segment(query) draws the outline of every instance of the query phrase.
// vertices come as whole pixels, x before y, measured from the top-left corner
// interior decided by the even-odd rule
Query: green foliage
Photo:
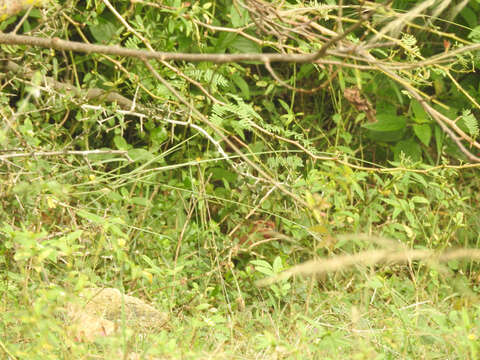
[[[3,70],[0,110],[5,123],[0,130],[0,241],[1,349],[11,358],[128,358],[197,358],[202,356],[268,358],[477,358],[480,323],[478,265],[471,261],[456,260],[443,264],[414,261],[405,265],[387,264],[329,273],[310,279],[293,277],[262,289],[253,282],[309,260],[382,248],[435,249],[478,246],[480,227],[478,208],[480,184],[476,168],[451,167],[465,158],[418,101],[410,97],[397,82],[375,69],[364,70],[356,59],[335,50],[325,64],[271,64],[277,76],[293,88],[311,89],[323,85],[315,93],[295,91],[274,80],[264,66],[256,63],[221,64],[151,61],[151,65],[192,107],[175,97],[138,59],[2,45],[4,55],[31,72]],[[217,1],[110,2],[133,29],[128,29],[101,0],[71,1],[30,11],[17,33],[144,49],[198,53],[313,53],[324,40],[310,24],[337,31],[341,19],[345,28],[359,15],[348,3],[340,20],[335,6],[319,4]],[[478,42],[478,27],[474,20],[479,5],[471,1],[453,21],[420,22],[419,16],[400,34],[397,45],[370,50],[380,61],[395,65],[402,80],[423,93],[471,139],[478,138],[478,109],[467,95],[478,103],[478,53],[460,53],[452,63],[401,67],[446,51],[443,36],[452,41],[450,52],[461,45],[451,39]],[[125,328],[114,336],[83,344],[69,334],[64,305],[85,287],[114,287],[149,300],[156,308],[171,312],[171,321],[165,330],[141,335]],[[414,3],[402,0],[374,14],[368,25],[378,29],[400,15],[389,11],[411,10]],[[344,90],[356,86],[365,104],[369,103],[377,121],[372,121],[344,97]],[[348,35],[348,40],[360,44],[371,31],[364,27]],[[23,13],[0,23],[1,31],[10,32],[22,18]],[[75,85],[79,93],[59,88],[46,78]],[[133,101],[128,107],[106,95],[119,94]],[[191,108],[205,115],[218,131],[206,125]],[[88,91],[100,91],[99,96],[89,98]],[[335,67],[339,61],[349,62],[349,66]],[[224,138],[241,150],[237,154]],[[309,19],[291,17],[298,12]]]

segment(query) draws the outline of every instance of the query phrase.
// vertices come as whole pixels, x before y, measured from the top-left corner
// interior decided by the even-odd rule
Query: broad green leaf
[[[68,242],[72,242],[76,240],[81,237],[82,233],[83,235],[83,230],[76,230],[62,237],[64,239]]]
[[[374,289],[378,289],[383,287],[383,281],[377,276],[375,276],[368,280],[367,285],[370,288]]]
[[[219,36],[215,46],[214,52],[217,53],[225,53],[226,49],[230,47],[230,45],[234,42],[238,35],[234,33],[221,33]]]
[[[210,170],[211,174],[212,174],[211,181],[225,180],[230,183],[231,183],[237,180],[238,174],[234,172],[228,171],[228,169],[220,167],[215,167]]]
[[[151,141],[155,144],[160,144],[164,142],[168,137],[168,134],[166,128],[162,126],[158,126],[150,132],[150,137]]]
[[[276,274],[271,270],[273,269],[263,267],[261,266],[257,266],[255,267],[256,271],[257,271],[264,274],[268,276],[273,276]]]
[[[396,107],[392,103],[383,101],[384,102],[380,101],[376,103],[376,112],[378,116],[384,116],[380,114],[382,114],[387,115],[385,114],[392,115],[396,115]]]
[[[420,184],[425,188],[429,187],[428,186],[428,184],[423,175],[416,173],[411,173],[410,175],[414,181],[418,182]]]
[[[419,196],[413,196],[411,199],[413,202],[425,204],[429,204],[430,202],[425,197]]]
[[[272,266],[267,262],[263,260],[252,260],[250,263],[254,265],[255,265],[255,267],[256,271],[260,272],[268,276],[274,276],[275,274],[273,271]]]
[[[378,132],[385,132],[400,131],[406,128],[406,121],[404,117],[396,116],[388,114],[377,114],[377,122],[364,124],[362,127],[366,128],[366,129]]]
[[[441,126],[435,125],[434,130],[435,134],[435,138],[437,151],[438,154],[441,154],[443,145],[444,143],[445,134],[440,127]]]
[[[228,48],[233,53],[260,53],[261,49],[259,45],[251,40],[242,37],[238,37],[233,41],[232,41]]]
[[[237,72],[232,75],[232,79],[235,84],[240,90],[241,91],[243,96],[246,100],[250,99],[250,93],[248,84]]]
[[[144,149],[138,148],[134,149],[132,149],[128,151],[128,156],[134,161],[139,161],[144,160],[142,161],[150,160],[154,158],[154,155],[148,151]]]
[[[230,16],[231,22],[234,28],[238,28],[246,25],[249,21],[249,15],[247,9],[241,6],[231,6],[230,9]]]
[[[463,8],[463,9],[460,13],[460,14],[464,19],[467,23],[469,27],[473,28],[478,25],[478,14],[473,11],[469,6],[467,6]]]
[[[146,206],[145,207],[150,205],[150,201],[147,198],[143,197],[132,197],[131,200],[132,203],[137,205],[144,206]]]
[[[425,146],[429,146],[432,134],[431,128],[429,124],[415,124],[414,123],[413,128],[415,134],[418,138]]]
[[[280,104],[288,114],[290,112],[290,108],[286,102],[279,98],[278,100]]]
[[[282,261],[280,257],[278,256],[274,259],[273,266],[273,272],[276,274],[280,273],[283,269]]]
[[[113,140],[114,142],[114,143],[119,150],[128,150],[129,146],[125,139],[121,136],[117,135],[118,136],[115,136]]]
[[[88,212],[84,210],[79,210],[78,212],[77,210],[77,215],[90,221],[97,224],[104,224],[106,223],[106,219],[95,214]]]
[[[88,27],[92,35],[97,42],[102,43],[106,43],[113,39],[116,34],[117,28],[115,22],[103,16],[99,16],[97,19],[97,23],[92,25]]]
[[[363,200],[364,200],[364,193],[361,186],[356,182],[354,181],[352,181],[350,185],[353,191]]]
[[[212,306],[211,305],[207,303],[204,303],[200,304],[196,306],[196,310],[200,310],[199,311],[208,309]]]
[[[413,117],[415,121],[415,122],[420,123],[430,122],[428,114],[426,112],[422,106],[418,101],[414,100],[412,100],[410,104],[411,109],[413,113]]]
[[[263,260],[254,260],[250,261],[250,263],[256,266],[265,267],[271,269],[272,269],[272,266],[267,261]]]
[[[315,68],[316,67],[312,64],[302,64],[297,74],[297,79],[300,80],[301,80],[308,77],[314,72]]]
[[[476,26],[470,33],[467,37],[473,41],[471,42],[480,43],[480,26]]]
[[[459,268],[459,261],[457,260],[452,260],[447,263],[449,268],[453,270],[458,270]]]
[[[368,123],[361,126],[369,131],[368,136],[374,140],[380,142],[398,141],[402,138],[406,130],[406,121],[404,117],[402,117],[386,113],[381,113],[377,115],[377,122],[373,123]]]
[[[400,161],[401,157],[401,153],[404,153],[406,157],[410,158],[413,161],[417,161],[421,160],[422,156],[422,152],[420,146],[417,142],[412,139],[407,139],[409,140],[405,140],[398,142],[393,148],[395,161]]]

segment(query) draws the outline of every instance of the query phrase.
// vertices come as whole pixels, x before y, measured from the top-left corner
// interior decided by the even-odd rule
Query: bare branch
[[[129,161],[133,161],[128,156],[127,151],[121,150],[91,150],[79,151],[67,150],[65,151],[47,151],[29,152],[15,153],[0,155],[0,161],[4,161],[7,159],[27,157],[44,157],[57,156],[74,155],[85,156],[107,154],[117,154],[125,156]]]
[[[62,40],[58,38],[43,38],[30,36],[0,33],[0,44],[21,45],[27,45],[66,51],[72,51],[84,53],[98,53],[106,55],[113,55],[131,57],[142,59],[153,59],[164,61],[208,62],[217,63],[252,62],[258,62],[263,63],[268,62],[272,63],[276,62],[283,63],[311,63],[312,54],[287,54],[265,53],[221,54],[201,54],[162,52],[132,49],[121,47],[117,45],[104,45],[88,44],[80,42]],[[398,69],[408,69],[446,62],[460,54],[480,50],[480,44],[477,43],[434,56],[424,61],[410,64],[396,64]],[[343,63],[332,60],[324,60],[316,59],[316,63],[330,64],[356,68],[361,69],[372,69],[372,66]],[[383,46],[390,47],[390,43],[383,44],[368,44],[364,47],[342,48],[342,53],[357,53],[361,50]],[[333,51],[327,50],[325,55],[342,55],[337,51]],[[375,59],[370,59],[368,63],[372,64],[383,63]],[[359,58],[355,60],[366,61],[365,59]]]
[[[280,62],[307,63],[311,62],[311,55],[299,54],[278,54],[272,53],[264,54],[258,53],[230,54],[199,54],[181,53],[163,52],[143,50],[131,49],[114,45],[105,45],[87,44],[79,42],[64,40],[57,38],[43,38],[23,35],[19,35],[0,33],[0,43],[14,45],[27,45],[66,51],[72,51],[86,53],[100,53],[104,54],[131,57],[142,59],[153,59],[161,61],[168,61],[209,62],[218,63],[241,62],[267,62]]]

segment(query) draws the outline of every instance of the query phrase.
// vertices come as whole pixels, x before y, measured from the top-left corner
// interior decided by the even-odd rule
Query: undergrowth
[[[341,66],[329,70],[318,64],[282,64],[274,69],[291,86],[309,88],[324,84],[317,94],[297,92],[275,81],[259,64],[172,64],[173,70],[158,62],[151,65],[225,136],[203,123],[137,60],[97,54],[79,54],[1,44],[4,58],[23,64],[23,70],[2,67],[0,154],[0,272],[0,350],[7,359],[158,359],[163,358],[374,359],[477,359],[480,351],[479,267],[471,260],[419,261],[354,267],[311,277],[293,277],[266,287],[256,287],[256,281],[312,259],[323,259],[375,249],[432,249],[439,252],[453,248],[478,248],[480,186],[477,167],[463,166],[465,157],[421,106],[382,72]],[[236,33],[217,31],[212,26],[229,26],[253,37],[266,30],[252,20],[251,7],[261,2],[194,2],[134,3],[111,2],[120,13],[154,48],[170,51],[226,53],[262,51],[260,44]],[[92,342],[81,342],[70,333],[65,307],[85,288],[115,288],[144,300],[170,316],[163,330],[140,334],[121,323],[113,336],[102,336]],[[129,33],[102,1],[72,1],[31,10],[30,17],[14,16],[0,24],[5,33],[22,20],[21,33],[143,48],[147,44]],[[477,111],[468,97],[461,98],[441,66],[433,64],[401,74],[419,89],[436,97],[438,109],[445,103],[458,124],[473,139],[478,135]],[[399,62],[418,61],[422,55],[415,41],[434,39],[423,51],[425,56],[439,48],[433,24],[414,24],[429,32],[402,37],[402,50],[376,49],[378,58]],[[273,31],[264,33],[264,52],[317,49],[300,30],[282,44]],[[469,53],[450,66],[461,87],[478,100],[473,84],[474,53]],[[368,123],[366,115],[343,97],[345,87],[362,85],[362,101],[375,107],[378,123]],[[468,13],[479,5],[469,5],[453,26],[456,38],[476,41]],[[335,28],[338,13],[316,4],[326,27]],[[112,91],[133,100],[138,107],[128,108],[104,98]],[[62,90],[46,78],[76,85],[81,93]],[[348,6],[340,18],[347,24],[357,12]],[[89,99],[86,89],[102,89],[104,95]],[[363,41],[362,32],[352,32],[348,41]],[[397,18],[408,5],[395,2]],[[301,3],[285,5],[284,10],[304,8]],[[250,166],[246,159],[259,166],[266,176]],[[330,55],[331,60],[347,59]]]

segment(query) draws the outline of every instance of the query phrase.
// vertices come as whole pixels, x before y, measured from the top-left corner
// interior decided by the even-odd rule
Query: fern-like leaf
[[[462,117],[461,117],[467,129],[470,136],[475,137],[478,135],[479,131],[478,121],[477,120],[474,116],[469,109],[465,109],[464,111],[463,109]]]

